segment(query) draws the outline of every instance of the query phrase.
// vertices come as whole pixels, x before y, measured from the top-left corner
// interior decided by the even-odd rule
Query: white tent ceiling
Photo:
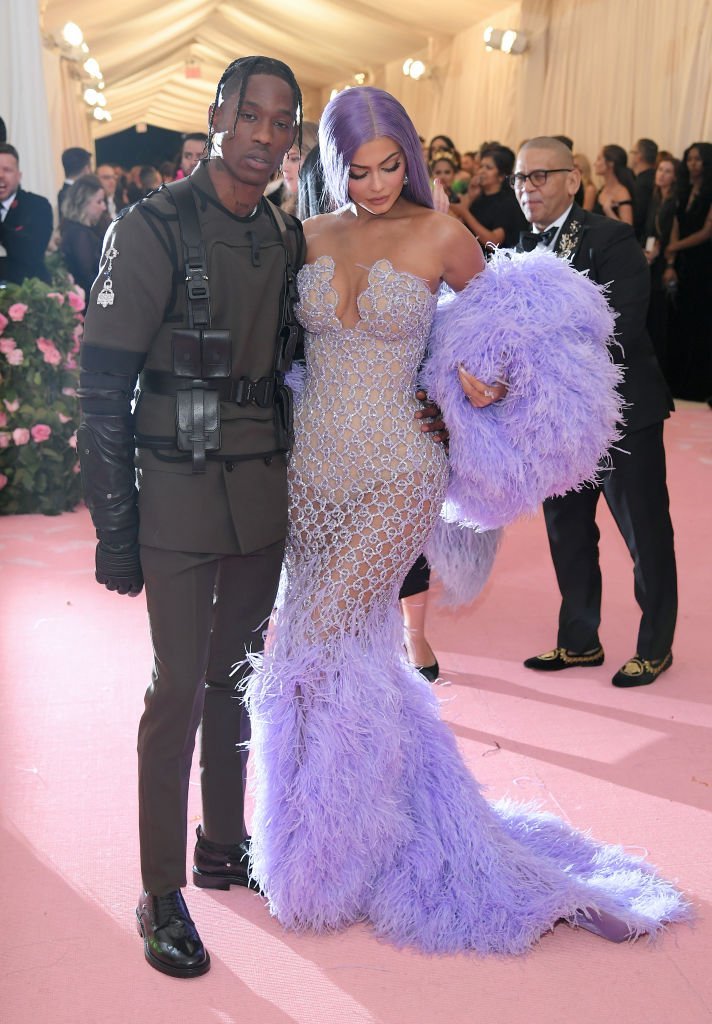
[[[236,57],[258,52],[281,58],[292,67],[303,90],[307,116],[319,116],[325,91],[348,81],[356,72],[376,73],[388,63],[442,45],[464,29],[505,9],[511,0],[467,0],[446,4],[425,0],[242,0],[120,0],[113,4],[97,0],[39,0],[45,36],[58,37],[64,24],[71,20],[81,27],[92,56],[98,61],[106,82],[105,94],[113,122],[94,124],[94,135],[103,135],[143,122],[180,131],[202,129],[220,72]],[[187,64],[197,71],[198,77],[186,77]]]

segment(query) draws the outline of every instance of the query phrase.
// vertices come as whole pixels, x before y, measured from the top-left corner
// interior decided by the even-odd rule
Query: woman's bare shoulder
[[[309,218],[303,222],[303,228],[306,240],[315,239],[320,236],[329,234],[334,231],[342,229],[346,219],[354,217],[349,208],[343,208],[336,211],[327,213],[319,214]]]

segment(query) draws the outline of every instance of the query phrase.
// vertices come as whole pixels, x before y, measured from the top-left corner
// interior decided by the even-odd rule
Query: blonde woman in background
[[[597,190],[595,185],[592,180],[592,171],[590,161],[583,153],[573,154],[574,167],[580,171],[583,190],[583,197],[580,204],[587,211],[592,211],[596,201],[596,196]]]
[[[318,124],[313,122],[305,121],[302,127],[302,139],[301,150],[297,143],[290,149],[283,160],[282,171],[285,193],[280,204],[282,209],[293,216],[296,212],[298,189],[299,173],[304,161],[318,141]]]

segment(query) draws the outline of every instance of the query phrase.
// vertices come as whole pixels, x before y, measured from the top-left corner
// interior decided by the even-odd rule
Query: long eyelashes
[[[394,173],[401,167],[401,162],[400,160],[390,167],[381,168],[386,173]],[[368,171],[361,174],[356,174],[350,171],[349,174],[349,178],[356,181],[363,180],[367,177]]]

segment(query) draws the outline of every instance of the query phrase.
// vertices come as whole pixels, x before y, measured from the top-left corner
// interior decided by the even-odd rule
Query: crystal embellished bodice
[[[309,629],[318,621],[321,641],[353,618],[394,602],[400,583],[417,557],[439,511],[447,481],[447,463],[444,449],[420,430],[414,414],[420,406],[415,396],[417,372],[424,355],[437,300],[424,280],[397,270],[384,258],[369,268],[367,286],[357,299],[358,323],[346,328],[336,316],[339,298],[333,286],[334,260],[324,255],[300,270],[297,315],[307,331],[305,343],[307,370],[305,385],[295,409],[295,443],[289,466],[290,524],[286,562],[292,598],[309,610]]]
[[[307,379],[302,399],[298,404],[292,473],[307,473],[314,483],[320,478],[338,490],[371,481],[386,482],[394,472],[431,474],[444,466],[444,454],[431,439],[421,434],[413,417],[419,406],[415,398],[416,376],[425,351],[437,300],[423,279],[396,270],[387,259],[378,260],[369,270],[367,286],[357,299],[359,320],[353,327],[344,327],[336,314],[339,298],[333,286],[334,260],[328,255],[302,267],[299,276],[300,301],[296,313],[306,330]]]

